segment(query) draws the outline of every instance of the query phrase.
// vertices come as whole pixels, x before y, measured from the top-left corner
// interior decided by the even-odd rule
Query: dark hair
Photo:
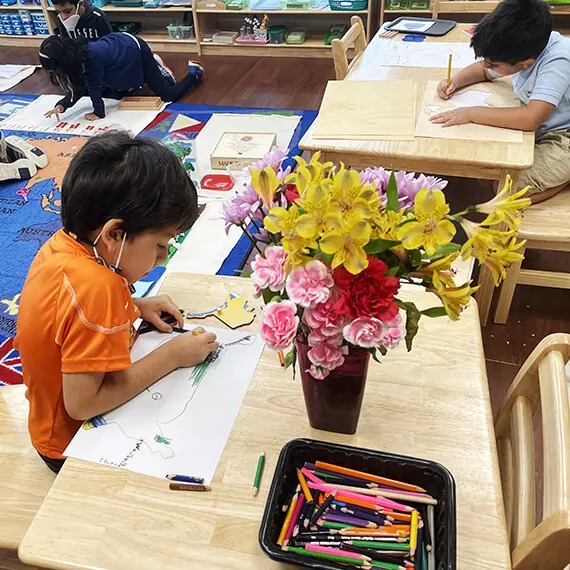
[[[89,234],[113,218],[123,219],[122,227],[130,237],[146,231],[159,231],[173,227],[179,232],[189,229],[198,216],[197,192],[180,160],[160,141],[142,137],[134,138],[124,131],[112,131],[90,139],[72,160],[62,182],[61,193],[62,200],[61,215],[63,227],[82,238],[88,239]]]
[[[85,86],[84,72],[88,54],[88,43],[86,38],[80,37],[76,39],[59,36],[50,36],[43,41],[40,48],[40,55],[39,59],[42,67],[50,72],[50,78],[52,83],[63,90],[65,94],[71,97],[74,102],[83,95]]]
[[[70,4],[76,6],[77,6],[80,0],[52,0],[53,4],[56,5],[61,5]],[[86,4],[87,2],[87,0],[86,0]]]
[[[549,40],[552,29],[552,20],[549,7],[541,0],[503,0],[491,13],[485,16],[477,26],[471,41],[471,46],[474,50],[476,57],[485,59],[493,63],[498,62],[514,65],[527,59],[536,58],[545,48]]]

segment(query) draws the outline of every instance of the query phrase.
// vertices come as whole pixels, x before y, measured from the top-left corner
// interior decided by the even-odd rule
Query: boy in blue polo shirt
[[[432,117],[432,121],[445,127],[470,122],[480,124],[536,132],[534,162],[531,168],[522,172],[519,187],[529,186],[533,203],[552,197],[570,181],[570,40],[553,31],[549,7],[540,0],[504,0],[480,22],[471,41],[476,56],[483,59],[469,66],[452,77],[450,86],[445,80],[438,85],[438,95],[444,99],[450,99],[457,90],[469,85],[506,76],[512,76],[513,90],[525,105],[518,108],[463,107]]]

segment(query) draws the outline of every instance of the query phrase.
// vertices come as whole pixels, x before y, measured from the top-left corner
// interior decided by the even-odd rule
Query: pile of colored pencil
[[[386,570],[435,570],[435,551],[432,545],[432,539],[435,535],[434,522],[434,507],[438,502],[419,486],[323,462],[318,461],[314,464],[308,463],[297,469],[298,485],[289,502],[282,507],[286,515],[277,542],[283,550],[303,556],[311,557],[364,568],[382,568]]]

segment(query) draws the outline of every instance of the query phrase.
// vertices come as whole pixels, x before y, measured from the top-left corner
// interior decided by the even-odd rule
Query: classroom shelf
[[[431,14],[431,10],[427,10],[421,9],[423,10],[397,9],[387,9],[383,11],[386,14],[427,14]]]
[[[153,51],[197,53],[198,48],[196,39],[184,40],[178,40],[170,38],[167,31],[159,29],[155,30],[142,31],[138,36],[146,42],[147,42]]]
[[[34,4],[24,5],[17,4],[9,6],[0,5],[0,11],[10,11],[19,10],[40,11],[41,13],[42,9],[40,5]]]
[[[334,11],[329,9],[325,10],[248,10],[250,9],[242,10],[221,10],[197,9],[195,13],[204,14],[268,14],[270,17],[278,14],[285,15],[335,15],[340,16],[345,15],[351,15],[368,14],[369,10],[355,11]]]
[[[187,7],[182,6],[178,7],[146,8],[138,7],[118,7],[111,5],[107,5],[99,9],[105,12],[134,12],[163,13],[188,12],[192,12],[192,7],[189,6]],[[56,11],[54,7],[48,7],[46,11],[52,12]]]

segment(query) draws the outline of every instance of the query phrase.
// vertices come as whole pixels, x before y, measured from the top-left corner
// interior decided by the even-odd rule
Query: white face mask
[[[74,31],[78,23],[80,18],[79,11],[79,3],[78,3],[75,14],[71,15],[65,21],[59,14],[58,17],[59,19],[64,26],[68,32]]]
[[[119,264],[122,255],[127,234],[126,231],[123,235],[122,241],[119,252],[117,256],[116,262],[113,264],[109,264],[97,253],[96,245],[98,241],[102,234],[101,232],[94,241],[92,246],[95,258],[101,265],[110,269],[114,272],[120,275],[122,270]]]

